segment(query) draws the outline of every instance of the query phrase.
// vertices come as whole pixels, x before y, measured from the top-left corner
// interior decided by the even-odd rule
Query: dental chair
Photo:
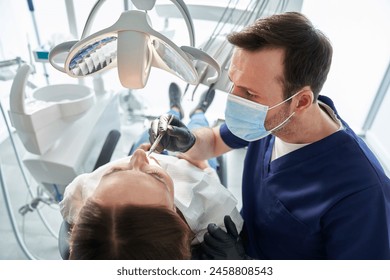
[[[60,227],[58,241],[58,246],[61,258],[64,260],[68,260],[70,255],[69,238],[70,240],[70,224],[68,223],[64,220],[61,225]]]
[[[66,187],[77,175],[94,170],[110,161],[121,135],[120,130],[120,123],[118,95],[113,92],[103,92],[98,94],[86,86],[75,84],[50,85],[35,89],[28,97],[25,91],[31,69],[29,65],[25,64],[18,69],[11,88],[9,116],[11,122],[25,149],[22,161],[35,181],[44,188],[47,194],[56,201],[60,201]],[[64,260],[69,257],[68,240],[69,225],[64,221],[60,230],[59,245],[61,256]]]

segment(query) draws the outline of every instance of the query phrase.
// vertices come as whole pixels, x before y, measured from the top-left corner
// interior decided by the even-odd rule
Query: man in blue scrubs
[[[240,32],[229,34],[228,39],[235,47],[229,71],[229,77],[233,85],[226,104],[225,124],[215,128],[204,128],[191,133],[176,119],[167,127],[167,115],[159,118],[160,129],[167,129],[167,134],[159,144],[164,148],[183,152],[196,159],[204,159],[217,156],[236,148],[247,147],[242,183],[243,205],[241,213],[245,222],[244,229],[239,237],[233,224],[227,217],[226,222],[227,233],[214,225],[210,225],[203,245],[204,257],[218,259],[226,258],[235,259],[243,258],[266,259],[389,259],[390,201],[390,181],[375,156],[365,144],[340,117],[332,101],[320,93],[329,71],[332,57],[332,48],[329,40],[303,15],[294,11],[258,20]],[[150,135],[152,142],[157,134],[151,128]]]

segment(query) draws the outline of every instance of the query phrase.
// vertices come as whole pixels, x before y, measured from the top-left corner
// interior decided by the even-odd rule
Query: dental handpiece
[[[154,152],[157,147],[163,136],[163,133],[160,133],[157,137],[155,141],[153,143],[150,149],[147,154],[147,156],[150,156],[151,153]]]
[[[156,138],[147,154],[147,156],[150,156],[151,153],[154,152],[164,135],[165,135],[166,131],[164,132],[159,132],[158,136]],[[169,125],[172,121],[174,117],[172,114],[170,118],[168,121],[167,125]]]

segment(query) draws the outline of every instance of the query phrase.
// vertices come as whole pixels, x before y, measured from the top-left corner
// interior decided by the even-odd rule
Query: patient
[[[236,208],[237,202],[233,196],[220,182],[215,170],[209,166],[208,162],[195,162],[183,155],[176,157],[157,154],[147,157],[145,151],[150,148],[150,144],[145,144],[135,151],[132,156],[111,162],[90,173],[78,176],[65,190],[64,197],[60,204],[62,215],[67,222],[73,225],[70,244],[71,250],[69,259],[190,259],[192,247],[203,241],[203,237],[209,223],[215,223],[224,229],[224,216],[229,214],[240,231],[243,223],[241,216]]]
[[[242,219],[236,207],[237,201],[227,189],[221,185],[214,169],[210,168],[200,169],[185,159],[164,155],[157,154],[152,157],[147,157],[144,150],[138,148],[132,156],[111,162],[90,173],[80,175],[66,188],[63,199],[60,203],[61,213],[67,222],[74,225],[71,235],[71,248],[70,259],[188,259],[191,255],[191,246],[203,241],[203,236],[209,223],[214,223],[224,228],[224,215],[230,215],[240,231],[242,227]]]

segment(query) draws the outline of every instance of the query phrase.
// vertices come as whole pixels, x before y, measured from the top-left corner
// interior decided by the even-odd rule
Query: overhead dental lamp
[[[220,67],[216,60],[201,50],[194,47],[194,34],[192,21],[188,10],[183,0],[171,0],[179,9],[185,19],[189,33],[191,46],[183,46],[179,47],[169,39],[151,27],[151,22],[146,12],[154,7],[156,0],[131,0],[137,9],[141,9],[146,11],[132,10],[123,12],[117,22],[111,26],[88,36],[92,20],[96,12],[104,1],[99,0],[91,11],[86,24],[80,41],[71,41],[62,43],[53,48],[49,54],[49,60],[54,68],[76,78],[81,78],[113,68],[118,66],[118,73],[121,84],[127,88],[136,89],[145,87],[152,66],[174,74],[189,84],[199,84],[200,76],[194,64],[199,61],[211,66],[215,69],[216,74],[208,79],[207,83],[211,84],[218,80],[220,72]],[[58,55],[68,53],[63,66],[56,63],[55,59]]]

